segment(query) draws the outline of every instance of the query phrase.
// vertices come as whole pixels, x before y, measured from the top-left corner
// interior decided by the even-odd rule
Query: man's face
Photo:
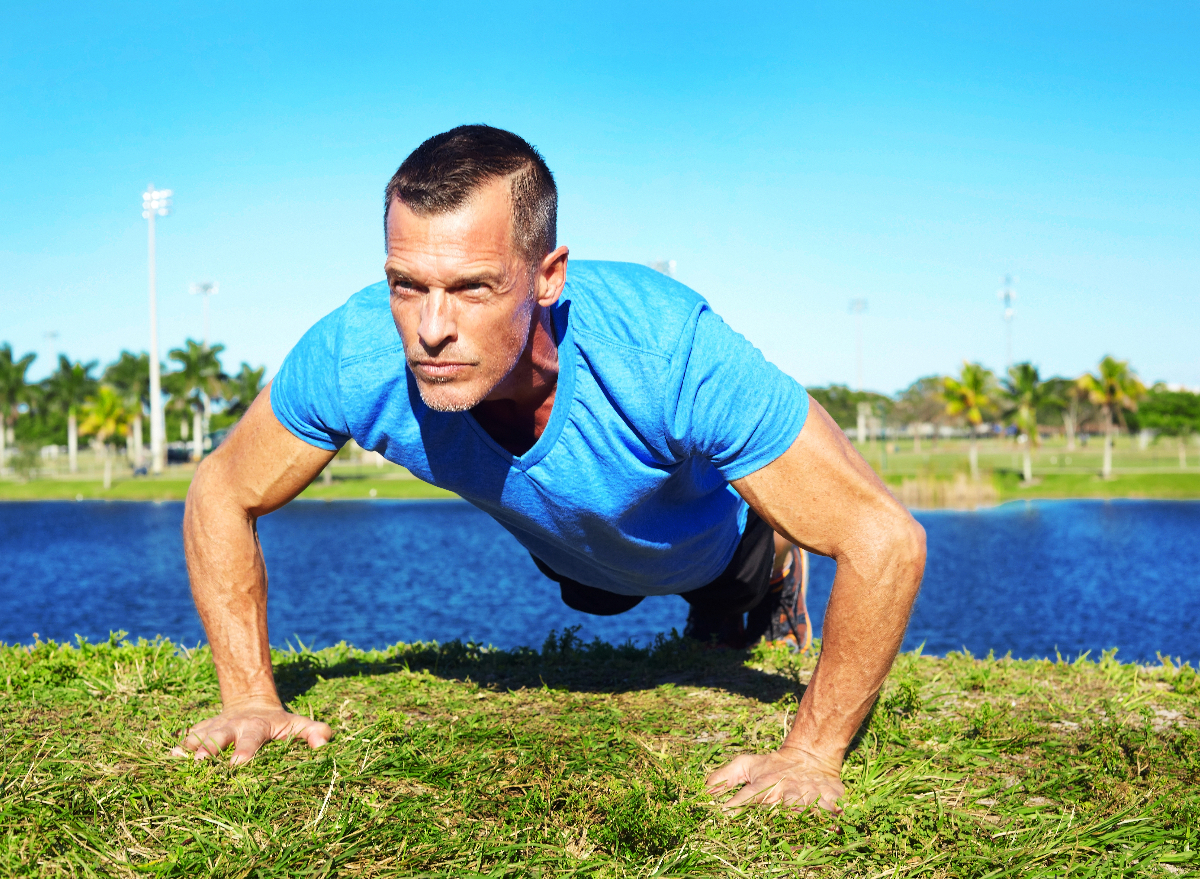
[[[387,255],[385,270],[391,293],[391,311],[404,345],[406,358],[425,404],[438,411],[466,411],[484,400],[509,375],[527,345],[535,302],[532,275],[513,244],[509,182],[502,178],[481,186],[467,203],[453,213],[419,217],[398,200],[391,202],[387,226]]]

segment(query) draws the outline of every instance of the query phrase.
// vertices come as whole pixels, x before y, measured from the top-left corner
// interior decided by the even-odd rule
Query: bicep
[[[324,468],[337,452],[320,448],[301,440],[281,424],[274,412],[270,400],[271,384],[268,384],[227,438],[204,464],[205,482],[213,483],[224,496],[251,515],[257,517],[279,508],[297,496]]]
[[[895,528],[897,517],[910,518],[906,510],[892,497],[883,483],[817,401],[810,397],[808,417],[798,436],[780,457],[731,484],[764,520],[791,541],[823,556],[841,557],[849,546]]]

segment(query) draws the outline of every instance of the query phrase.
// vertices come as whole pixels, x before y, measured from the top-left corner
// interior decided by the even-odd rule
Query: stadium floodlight
[[[150,372],[150,410],[151,466],[154,473],[161,473],[165,466],[165,425],[162,396],[157,329],[155,233],[155,217],[166,217],[171,210],[172,190],[155,190],[151,183],[142,195],[142,217],[148,221],[148,269],[150,340],[149,362]]]

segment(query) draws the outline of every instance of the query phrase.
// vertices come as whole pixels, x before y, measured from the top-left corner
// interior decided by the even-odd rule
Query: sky
[[[274,373],[302,332],[360,288],[382,279],[382,189],[398,165],[423,139],[461,123],[484,122],[518,132],[542,151],[560,186],[559,238],[577,259],[676,260],[677,275],[786,371],[806,385],[857,384],[854,298],[869,302],[862,320],[864,384],[890,394],[923,375],[953,372],[967,358],[1003,370],[1007,349],[999,290],[1007,273],[1016,277],[1013,359],[1033,361],[1045,375],[1079,375],[1107,354],[1129,360],[1143,379],[1200,387],[1200,69],[1194,53],[1200,5],[1182,4],[831,4],[681,3],[91,4],[48,3],[5,6],[0,21],[0,341],[40,355],[29,377],[46,375],[52,353],[104,363],[148,346],[146,229],[140,197],[148,182],[175,192],[173,213],[157,222],[161,353],[203,333],[200,297],[188,294],[192,282],[217,281],[210,326],[229,372],[245,361]]]

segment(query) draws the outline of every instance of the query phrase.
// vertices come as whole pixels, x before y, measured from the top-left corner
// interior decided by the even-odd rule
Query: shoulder
[[[389,290],[386,281],[381,281],[356,292],[334,314],[339,315],[337,329],[339,340],[339,360],[344,365],[377,356],[390,354],[403,347],[390,310]]]
[[[651,268],[631,263],[596,261],[572,261],[568,268],[568,278],[564,297],[570,304],[570,322],[575,332],[620,346],[667,357],[672,355],[683,332],[708,305],[702,296],[681,283]]]

